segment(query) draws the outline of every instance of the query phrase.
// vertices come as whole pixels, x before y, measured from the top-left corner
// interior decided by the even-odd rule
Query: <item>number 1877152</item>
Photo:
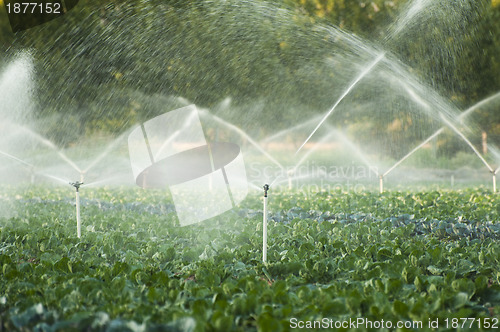
[[[20,3],[5,3],[8,14],[61,14],[61,3],[54,2],[54,3],[49,2],[43,3],[37,3],[24,2]]]

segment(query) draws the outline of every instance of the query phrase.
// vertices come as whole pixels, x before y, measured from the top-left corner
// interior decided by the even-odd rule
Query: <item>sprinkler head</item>
[[[269,189],[269,185],[267,184],[266,183],[263,187],[264,191],[264,197],[267,197],[267,193]]]
[[[69,184],[75,187],[77,192],[78,192],[81,185],[83,185],[83,182],[77,181],[75,182],[70,182]]]

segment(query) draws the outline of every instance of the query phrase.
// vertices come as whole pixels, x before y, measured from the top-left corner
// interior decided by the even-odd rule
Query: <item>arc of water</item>
[[[500,92],[497,93],[477,103],[460,114],[459,117],[460,120],[463,120],[469,115],[480,107],[488,103],[497,98],[500,98]]]
[[[264,144],[275,139],[284,135],[290,132],[292,132],[301,128],[306,127],[320,119],[320,116],[317,116],[310,119],[305,122],[299,124],[287,129],[279,131],[279,132],[265,138],[258,143],[263,144]]]
[[[500,162],[500,149],[494,146],[491,146],[491,144],[488,144],[488,149],[492,154],[497,162]]]
[[[225,121],[217,116],[205,111],[200,110],[200,115],[204,116],[208,115],[217,122],[223,125],[233,131],[237,133],[244,138],[254,146],[260,152],[281,169],[284,170],[284,166],[274,158],[266,151],[254,140],[244,131],[238,127]]]
[[[361,160],[365,165],[369,167],[369,171],[373,173],[378,176],[379,174],[373,169],[372,164],[356,146],[340,132],[331,126],[327,125],[327,127],[331,132],[323,137],[319,142],[320,143],[325,141],[329,139],[330,137],[335,136],[341,141],[354,151],[354,152]],[[307,152],[291,170],[286,174],[289,175],[295,173],[296,170],[320,145],[316,145]],[[279,184],[288,180],[290,184],[290,179],[297,179],[306,178],[310,175],[290,178],[278,181],[280,179],[285,175],[281,175],[274,179],[271,184]]]
[[[320,147],[320,144],[325,142],[326,141],[336,133],[334,132],[330,132],[330,133],[326,135],[319,141],[310,149],[305,153],[299,161],[292,169],[292,173],[296,173],[295,172],[300,165],[304,163],[305,159],[306,161],[308,157]]]
[[[464,140],[478,157],[489,170],[493,173],[494,171],[493,169],[487,162],[480,153],[474,146],[467,138],[464,134],[457,129],[452,123],[443,116],[442,117],[443,121],[454,131]]]
[[[281,183],[278,180],[285,177],[285,172],[281,172],[281,174],[273,179],[273,181],[271,181],[269,185],[272,186],[277,183]],[[289,179],[285,180],[283,181],[289,181],[287,180]]]
[[[418,14],[430,4],[433,2],[430,0],[416,0],[411,2],[409,7],[407,8],[405,13],[402,14],[403,19],[397,21],[397,25],[393,26],[391,30],[392,30],[385,39],[388,40],[392,39],[398,35],[409,23],[413,21]]]
[[[33,172],[32,177],[34,174],[38,174],[47,178],[49,178],[65,184],[67,184],[68,180],[52,175],[44,173],[38,172],[33,171],[36,167],[32,164],[14,156],[3,151],[0,151],[0,154],[18,162],[26,166],[32,170]]]
[[[412,155],[426,144],[439,135],[444,131],[445,127],[442,127],[437,131],[422,142],[402,158],[399,160],[391,167],[384,173],[382,174],[383,178],[391,172]],[[471,147],[474,152],[481,160],[487,167],[491,171],[493,171],[491,167],[480,154],[477,150],[467,138],[455,127],[447,120],[444,120],[450,128],[454,131]]]
[[[320,147],[320,144],[326,141],[332,136],[334,135],[334,132],[330,132],[330,133],[324,136],[320,141],[315,144],[313,148],[309,149],[295,165],[292,169],[287,172],[287,174],[289,185],[289,189],[291,189],[292,185],[292,177],[300,166],[306,161],[308,157]],[[276,181],[273,180],[271,184],[272,184]]]
[[[362,79],[385,57],[385,53],[381,53],[367,68],[365,68],[343,93],[341,96],[326,114],[308,137],[304,142],[299,148],[296,153],[297,154],[311,138],[326,120],[333,112],[340,103],[351,91],[359,82]]]
[[[0,152],[2,155],[9,158],[22,164],[28,168],[31,176],[31,183],[34,183],[35,179],[35,173],[36,175],[35,167],[34,165],[19,158],[8,153],[1,151]]]
[[[0,150],[0,154],[8,158],[16,161],[34,170],[35,166],[17,157],[5,152],[1,151]]]
[[[365,165],[369,167],[370,171],[379,176],[371,167],[372,166],[370,162],[356,146],[350,140],[337,130],[333,129],[329,125],[328,128],[333,131],[318,142],[321,143],[327,140],[332,136],[335,136],[350,148],[351,148],[354,153],[358,156]],[[308,158],[310,154],[314,152],[318,148],[315,146],[306,153],[294,167],[293,172]]]
[[[37,133],[23,126],[15,125],[19,128],[34,137],[42,143],[50,148],[56,152],[60,158],[64,161],[74,169],[80,173],[82,173],[82,170],[70,159],[60,150],[58,149],[56,145],[49,140]]]
[[[260,191],[262,188],[259,186],[251,182],[248,182],[248,185],[252,188]]]
[[[368,166],[369,171],[373,172],[376,176],[380,175],[372,169],[373,163],[369,161],[366,157],[355,144],[348,139],[345,135],[338,131],[336,131],[335,135],[345,144],[357,155],[366,166]]]
[[[38,173],[43,176],[57,181],[62,183],[67,184],[71,181],[70,180],[64,179],[59,177],[44,173]]]
[[[95,181],[83,184],[82,186],[81,184],[81,188],[94,186],[99,185],[104,183],[108,183],[113,180],[115,179],[119,179],[122,177],[118,175],[119,176],[116,176],[101,180],[97,181]]]
[[[188,127],[193,121],[196,117],[196,113],[192,113],[186,120],[182,127],[175,131],[171,136],[167,138],[160,148],[158,150],[154,157],[154,160],[157,160],[161,154],[170,144],[174,139],[182,133],[184,129]]]
[[[394,170],[396,168],[407,159],[426,144],[443,132],[445,128],[443,127],[437,131],[422,142],[416,147],[413,149],[402,158],[398,161],[384,173],[381,175],[384,177]]]
[[[442,127],[413,149],[411,151],[398,161],[384,173],[383,172],[382,177],[386,176],[417,151],[433,139],[439,135],[444,131],[445,127]],[[479,102],[458,115],[458,119],[461,121],[464,119],[480,107],[489,102],[495,99],[500,97],[500,92]],[[430,106],[426,103],[419,97],[410,89],[411,95],[412,97],[417,98],[416,101],[424,106],[424,107],[429,108]],[[479,152],[474,148],[476,155]],[[459,134],[462,138],[465,136]],[[488,168],[491,169],[491,168],[488,164]],[[495,173],[500,169],[499,167]],[[482,155],[480,158],[483,160]],[[466,142],[468,141],[466,138]]]
[[[118,144],[121,140],[129,134],[128,130],[117,137],[112,143],[107,146],[105,150],[92,161],[92,162],[81,172],[85,174],[94,167],[110,153]]]

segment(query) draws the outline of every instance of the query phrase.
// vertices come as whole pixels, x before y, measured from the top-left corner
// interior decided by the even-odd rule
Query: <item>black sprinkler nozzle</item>
[[[77,181],[75,182],[70,182],[69,184],[75,187],[77,192],[79,191],[80,186],[84,184],[83,182]]]
[[[267,197],[267,194],[269,189],[269,185],[267,184],[266,184],[263,186],[264,190],[264,197]]]

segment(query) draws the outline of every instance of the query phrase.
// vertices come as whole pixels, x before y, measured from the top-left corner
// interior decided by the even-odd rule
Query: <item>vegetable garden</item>
[[[499,328],[500,302],[500,197],[484,189],[454,191],[363,193],[319,193],[307,197],[298,191],[272,193],[269,200],[268,237],[268,263],[262,263],[262,214],[260,197],[249,196],[239,208],[207,221],[187,227],[178,227],[173,203],[161,190],[146,191],[124,187],[87,190],[82,197],[82,238],[75,237],[74,202],[67,188],[37,187],[3,187],[1,196],[0,243],[0,331],[20,330],[25,331],[285,331],[300,327],[311,329],[320,325],[355,321],[364,324],[339,326],[345,330],[398,330],[396,323],[416,324],[411,329],[432,330],[432,323],[438,321],[440,330],[494,330]]]

